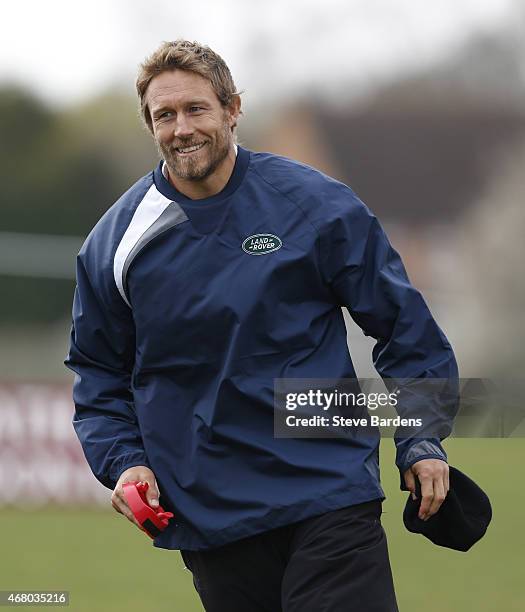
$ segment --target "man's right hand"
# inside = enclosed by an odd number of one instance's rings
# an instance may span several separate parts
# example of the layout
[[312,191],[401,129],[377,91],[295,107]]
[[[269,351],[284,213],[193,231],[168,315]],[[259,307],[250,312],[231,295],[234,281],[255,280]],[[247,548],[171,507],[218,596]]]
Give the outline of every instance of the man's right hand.
[[155,477],[151,469],[145,466],[134,466],[124,471],[117,482],[111,497],[111,502],[114,509],[125,516],[140,529],[145,531],[135,518],[126,501],[123,490],[123,484],[130,482],[148,482],[148,489],[146,493],[147,502],[154,509],[158,507],[159,503],[159,493]]

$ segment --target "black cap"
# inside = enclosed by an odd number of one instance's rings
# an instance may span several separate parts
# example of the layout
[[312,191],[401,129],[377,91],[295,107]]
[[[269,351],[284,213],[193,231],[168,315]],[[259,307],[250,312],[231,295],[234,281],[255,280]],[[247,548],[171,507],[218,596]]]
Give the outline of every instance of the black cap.
[[405,506],[403,517],[404,524],[409,531],[422,534],[437,545],[465,552],[469,550],[485,534],[492,517],[492,511],[490,502],[484,491],[473,481],[459,470],[451,466],[449,467],[450,488],[445,500],[436,514],[425,521],[418,518],[418,513],[421,501],[421,494],[419,481],[416,476],[416,493],[418,497],[415,501],[410,495]]

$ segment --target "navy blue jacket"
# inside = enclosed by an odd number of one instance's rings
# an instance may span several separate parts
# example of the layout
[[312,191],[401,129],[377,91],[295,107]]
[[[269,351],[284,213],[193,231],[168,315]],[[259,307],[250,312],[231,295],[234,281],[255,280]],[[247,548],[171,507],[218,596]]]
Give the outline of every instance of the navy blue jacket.
[[[239,146],[233,174],[220,194],[194,202],[173,188],[163,176],[161,165],[133,185],[101,218],[78,253],[70,350],[65,364],[76,373],[73,392],[76,409],[73,423],[92,471],[102,484],[112,489],[123,470],[136,465],[148,465],[156,475],[163,507],[176,514],[168,529],[155,539],[155,547],[205,549],[348,505],[385,497],[379,481],[378,438],[363,438],[351,444],[332,439],[278,438],[273,435],[273,378],[355,378],[341,306],[345,306],[364,332],[378,340],[373,351],[374,365],[382,378],[458,377],[453,351],[418,291],[411,286],[400,259],[376,219],[349,187],[307,166],[272,154],[251,152]],[[446,458],[438,438],[397,440],[397,465],[402,472],[420,458]],[[276,235],[275,249],[257,257],[246,246],[246,238],[258,234]]]

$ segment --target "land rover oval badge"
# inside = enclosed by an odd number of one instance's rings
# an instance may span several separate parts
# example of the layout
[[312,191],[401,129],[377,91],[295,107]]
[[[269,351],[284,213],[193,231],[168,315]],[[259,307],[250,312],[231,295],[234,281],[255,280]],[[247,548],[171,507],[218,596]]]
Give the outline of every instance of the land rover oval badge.
[[266,233],[262,233],[249,236],[242,242],[242,249],[247,253],[253,255],[263,255],[271,253],[281,248],[282,242],[280,238],[272,234]]

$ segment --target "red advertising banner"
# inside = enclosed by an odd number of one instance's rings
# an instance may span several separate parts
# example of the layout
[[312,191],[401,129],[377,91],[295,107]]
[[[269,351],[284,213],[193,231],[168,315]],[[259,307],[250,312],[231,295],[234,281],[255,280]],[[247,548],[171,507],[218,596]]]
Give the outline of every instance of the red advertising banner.
[[36,384],[0,383],[0,505],[27,505],[31,506],[48,503],[75,504],[109,503],[111,492],[97,481],[90,471],[71,423],[74,410],[70,385],[40,383]]

